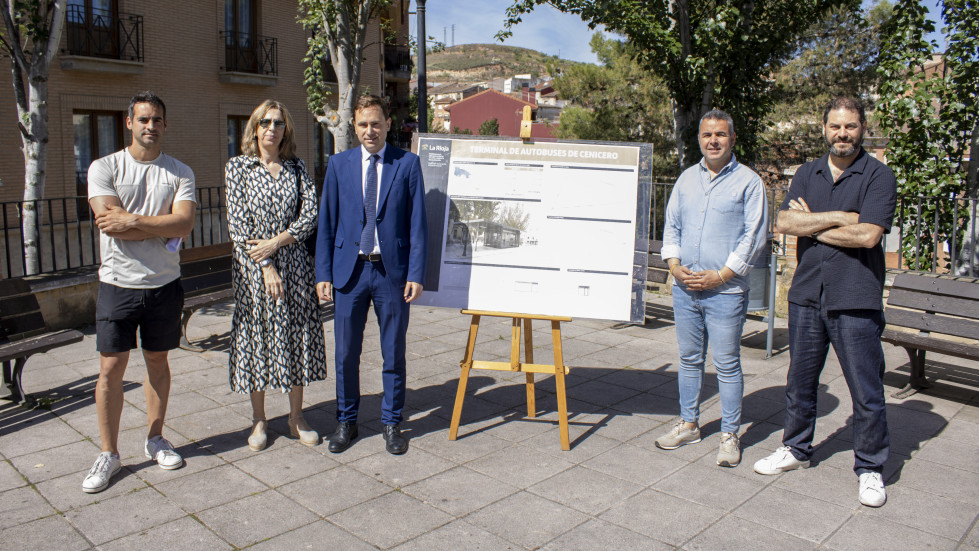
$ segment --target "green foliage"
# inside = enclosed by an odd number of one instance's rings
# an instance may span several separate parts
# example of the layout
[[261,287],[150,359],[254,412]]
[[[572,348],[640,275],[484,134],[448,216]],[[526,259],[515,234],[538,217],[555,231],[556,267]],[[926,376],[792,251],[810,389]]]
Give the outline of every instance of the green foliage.
[[485,136],[495,136],[499,135],[499,126],[497,118],[493,118],[485,121],[481,124],[479,128],[477,134]]
[[673,139],[672,113],[668,90],[661,79],[645,70],[635,59],[635,49],[627,43],[605,38],[597,32],[589,43],[603,66],[581,65],[568,68],[553,84],[563,98],[575,104],[563,109],[558,130],[558,138],[652,143],[654,147],[653,171],[654,179],[661,180],[677,176],[677,163]]
[[[708,0],[682,0],[651,2],[639,0],[514,0],[507,12],[506,29],[520,22],[520,16],[541,4],[548,4],[563,11],[577,14],[592,26],[603,25],[609,30],[625,36],[631,41],[644,68],[661,78],[667,85],[675,110],[675,121],[681,140],[680,162],[685,166],[693,163],[700,155],[695,133],[700,115],[712,107],[724,109],[734,117],[738,137],[736,151],[742,161],[752,163],[756,156],[757,135],[771,104],[771,72],[791,56],[797,38],[829,6],[840,5],[858,9],[859,0],[738,0],[727,2]],[[508,36],[507,30],[498,37]]]
[[452,133],[454,134],[465,135],[472,135],[473,133],[471,129],[461,129],[458,127],[453,127]]
[[820,20],[810,26],[798,39],[796,47],[797,55],[778,70],[772,96],[773,104],[759,138],[762,145],[759,163],[770,167],[778,173],[789,166],[801,163],[824,154],[826,149],[822,134],[821,112],[831,99],[841,96],[870,98],[879,80],[876,72],[882,28],[890,17],[893,7],[887,0],[883,0],[867,8],[863,13],[843,7],[834,7],[828,10]]
[[952,209],[953,199],[965,191],[965,174],[962,170],[963,154],[970,141],[977,115],[976,97],[979,90],[977,71],[979,8],[974,0],[944,2],[943,14],[946,20],[949,45],[944,57],[945,65],[926,65],[933,61],[931,53],[938,48],[923,38],[935,29],[927,18],[927,10],[917,0],[902,0],[895,6],[894,17],[885,29],[878,70],[881,80],[877,114],[881,127],[889,135],[888,164],[896,173],[904,227],[903,254],[906,264],[914,270],[935,270],[935,241],[940,245],[951,241],[954,233],[956,243],[961,243],[965,221],[954,217]]

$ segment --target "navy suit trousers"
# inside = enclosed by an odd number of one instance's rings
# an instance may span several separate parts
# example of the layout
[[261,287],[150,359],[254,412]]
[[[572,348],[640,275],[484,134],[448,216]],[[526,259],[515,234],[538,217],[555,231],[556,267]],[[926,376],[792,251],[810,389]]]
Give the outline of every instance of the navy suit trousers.
[[387,276],[382,262],[370,262],[359,259],[350,279],[344,287],[334,291],[335,310],[334,325],[336,343],[335,350],[337,407],[337,417],[340,422],[356,422],[360,403],[359,366],[369,306],[372,301],[380,330],[381,348],[383,362],[382,369],[383,394],[381,422],[386,425],[401,423],[406,389],[406,333],[409,320],[409,307],[404,298],[404,282],[393,282]]

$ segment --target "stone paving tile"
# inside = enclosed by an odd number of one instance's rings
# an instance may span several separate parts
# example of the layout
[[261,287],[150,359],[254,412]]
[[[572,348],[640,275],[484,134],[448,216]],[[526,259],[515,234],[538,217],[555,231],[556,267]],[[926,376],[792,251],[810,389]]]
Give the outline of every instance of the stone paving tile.
[[204,525],[223,539],[238,547],[244,547],[287,532],[316,520],[318,516],[273,490],[256,494],[200,512],[196,516]]
[[[838,505],[844,508],[855,510],[860,508],[858,497],[858,480],[851,468],[838,468],[827,465],[821,465],[805,469],[798,469],[776,476],[766,476],[751,472],[756,478],[771,482],[774,487],[786,490]],[[890,493],[890,486],[885,490]]]
[[84,439],[82,435],[56,416],[51,414],[31,415],[29,429],[25,426],[19,430],[0,433],[0,452],[8,459],[77,442]]
[[[72,525],[87,538],[97,545],[177,519],[185,515],[183,511],[152,488],[146,488],[104,501],[97,502],[68,512],[64,515]],[[106,519],[113,519],[108,523]]]
[[27,484],[27,481],[9,462],[0,460],[0,492],[23,486]]
[[974,446],[979,445],[979,425],[971,422],[956,418],[948,420],[948,423],[938,436],[944,438],[965,444]]
[[168,401],[167,410],[167,421],[183,416],[200,412],[207,411],[221,407],[222,404],[195,391],[189,391],[176,394],[171,394]]
[[356,508],[349,509],[330,516],[327,519],[369,543],[384,548],[392,547],[450,522],[453,517],[433,507],[400,492],[391,492],[367,502]]
[[967,471],[979,474],[979,462],[975,461],[979,454],[979,446],[961,443],[954,440],[939,437],[930,439],[915,456],[916,459],[921,459]]
[[688,542],[682,548],[687,550],[748,549],[755,551],[772,551],[817,549],[817,543],[798,538],[780,531],[735,517],[728,516],[721,519]]
[[733,512],[734,516],[773,528],[816,543],[822,542],[847,521],[852,514],[852,510],[819,500],[806,495],[788,491],[770,485]]
[[405,493],[454,516],[461,517],[517,492],[518,488],[501,482],[461,465],[400,489]]
[[390,487],[347,466],[340,466],[277,488],[279,492],[323,517],[351,508],[392,491]]
[[175,480],[182,477],[223,465],[227,463],[224,459],[211,453],[194,443],[188,443],[174,448],[184,458],[184,464],[181,468],[174,470],[166,470],[161,468],[153,461],[140,457],[136,458],[134,463],[129,463],[128,468],[137,476],[148,483],[154,485]]
[[397,488],[403,487],[443,471],[450,469],[454,464],[421,449],[410,449],[407,453],[399,456],[390,454],[384,451],[347,464],[349,466],[390,486]]
[[707,506],[717,508],[727,512],[737,507],[758,493],[766,485],[759,481],[730,475],[732,470],[716,466],[708,467],[693,463],[677,471],[653,485],[654,489]]
[[449,441],[447,432],[425,434],[423,437],[412,439],[411,445],[427,451],[449,461],[460,464],[479,458],[511,445],[513,443],[485,433],[481,433],[466,435],[459,435],[455,441]]
[[269,551],[311,549],[340,549],[346,551],[361,551],[376,550],[374,546],[370,545],[333,524],[325,520],[320,520],[267,540],[248,548],[251,551]]
[[339,465],[333,458],[326,457],[309,447],[298,443],[272,450],[265,450],[256,453],[251,457],[236,461],[235,467],[273,488],[298,480],[301,480]]
[[[11,462],[15,468],[34,484],[62,476],[69,473],[77,472],[79,468],[85,461],[94,460],[100,452],[100,447],[87,440],[83,440],[62,446],[13,458]],[[84,458],[82,462],[78,460]]]
[[649,489],[626,500],[602,515],[600,519],[645,535],[656,540],[675,546],[679,546],[718,520],[724,514],[719,509],[711,508]]
[[933,495],[923,491],[899,485],[887,487],[887,501],[885,507],[877,508],[861,508],[863,514],[947,538],[950,534],[963,534],[967,532],[979,516],[979,505],[967,504]]
[[514,445],[465,464],[469,467],[502,482],[516,486],[520,488],[525,488],[570,468],[573,464],[543,452],[520,445]]
[[0,530],[26,523],[38,518],[46,517],[56,512],[33,487],[25,486],[0,493]]
[[561,450],[560,430],[556,425],[549,431],[537,435],[520,443],[524,445],[573,463],[579,463],[621,445],[619,441],[601,436],[599,427],[585,419],[578,418],[569,420],[569,436],[570,450]]
[[597,549],[640,549],[650,551],[668,550],[676,548],[664,543],[651,540],[648,537],[604,521],[592,519],[563,534],[540,549],[547,551],[593,551]]
[[156,489],[173,503],[190,513],[194,513],[243,498],[266,490],[269,487],[233,465],[223,465],[214,468],[155,485]]
[[625,444],[586,461],[581,465],[591,469],[646,487],[684,467],[687,463],[676,458],[657,453],[630,445]]
[[428,551],[440,549],[451,549],[479,551],[507,551],[522,548],[480,528],[461,520],[457,520],[418,537],[394,548],[397,551]]
[[855,515],[824,543],[824,548],[837,550],[884,551],[891,551],[895,549],[920,549],[951,550],[956,548],[958,542],[953,540],[937,536],[933,534],[863,515]]
[[190,517],[182,518],[120,538],[100,546],[100,551],[128,551],[136,549],[157,549],[161,547],[183,551],[205,551],[227,549],[233,548],[230,544],[223,540],[198,521]]
[[979,549],[979,518],[977,518],[968,534],[964,537],[962,539],[959,549]]
[[0,530],[0,551],[21,551],[58,549],[60,551],[70,551],[91,549],[91,545],[60,515],[53,515],[30,522]]
[[979,504],[979,494],[975,490],[979,485],[979,478],[974,473],[944,466],[924,460],[915,459],[906,465],[901,471],[900,484],[921,490],[925,492],[959,501],[973,505]]
[[78,508],[126,494],[147,489],[149,485],[131,473],[125,465],[118,474],[111,479],[110,484],[106,490],[95,494],[89,494],[82,491],[81,485],[91,466],[86,457],[84,470],[36,484],[37,491],[49,501],[53,507],[62,512]]
[[590,515],[597,515],[624,500],[640,492],[644,487],[585,467],[577,466],[528,488],[527,491],[546,498]]
[[587,520],[588,516],[567,507],[527,492],[520,492],[494,503],[466,517],[466,521],[505,539],[528,548],[537,548]]

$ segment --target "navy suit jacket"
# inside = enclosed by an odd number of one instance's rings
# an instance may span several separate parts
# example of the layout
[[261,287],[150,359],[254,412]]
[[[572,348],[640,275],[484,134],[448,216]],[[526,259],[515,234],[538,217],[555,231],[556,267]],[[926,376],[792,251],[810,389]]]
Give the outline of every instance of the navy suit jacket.
[[[376,215],[376,225],[383,264],[388,278],[400,286],[409,281],[424,284],[426,268],[428,236],[423,180],[418,156],[388,144],[384,152]],[[317,282],[331,282],[335,288],[342,288],[348,283],[356,265],[365,217],[362,180],[362,147],[358,146],[330,157],[328,165],[321,204],[315,263]]]

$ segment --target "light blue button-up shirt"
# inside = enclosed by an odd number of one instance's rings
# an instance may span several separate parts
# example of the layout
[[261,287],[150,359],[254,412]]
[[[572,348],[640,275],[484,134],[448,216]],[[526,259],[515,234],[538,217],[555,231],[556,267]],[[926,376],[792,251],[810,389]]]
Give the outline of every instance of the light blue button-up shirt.
[[712,180],[709,170],[703,160],[683,172],[676,182],[667,206],[663,244],[661,252],[662,259],[677,258],[682,265],[694,271],[719,270],[726,266],[738,275],[713,290],[722,293],[738,293],[748,289],[748,273],[768,238],[768,212],[766,191],[762,180],[754,171],[738,163],[733,154],[731,160]]

